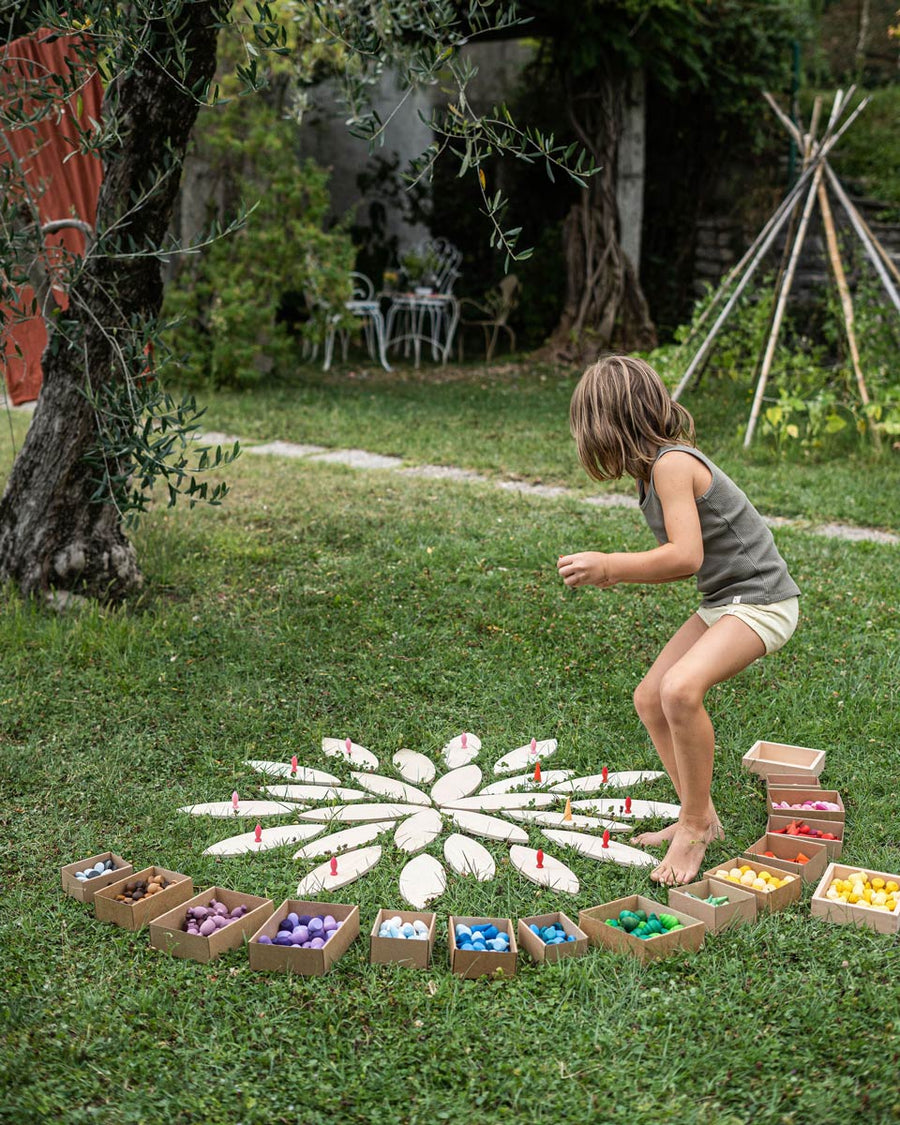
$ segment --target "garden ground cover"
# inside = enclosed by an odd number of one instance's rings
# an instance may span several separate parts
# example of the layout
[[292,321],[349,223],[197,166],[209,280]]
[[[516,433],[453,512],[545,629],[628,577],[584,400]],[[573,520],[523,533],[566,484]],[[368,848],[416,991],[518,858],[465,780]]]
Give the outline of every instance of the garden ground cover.
[[[552,765],[581,772],[655,766],[655,755],[630,706],[632,689],[659,647],[696,604],[693,584],[567,591],[555,575],[557,554],[594,545],[646,548],[649,535],[639,514],[456,484],[284,459],[243,457],[228,472],[234,490],[222,509],[154,511],[137,534],[148,590],[124,610],[85,607],[55,618],[7,594],[0,626],[0,817],[4,833],[2,947],[7,970],[2,1011],[0,1121],[119,1125],[476,1120],[763,1123],[898,1119],[897,938],[814,921],[807,902],[707,942],[703,951],[647,966],[594,949],[583,959],[538,968],[523,957],[514,981],[460,982],[447,970],[446,914],[512,916],[584,907],[652,887],[645,873],[563,855],[582,880],[577,900],[536,889],[504,861],[505,848],[490,844],[499,872],[489,885],[453,878],[436,906],[442,926],[432,969],[425,973],[367,965],[365,936],[321,979],[254,974],[242,949],[204,966],[168,958],[135,934],[96,922],[89,907],[60,894],[58,866],[102,850],[187,872],[198,886],[221,885],[283,901],[308,867],[290,859],[293,848],[219,862],[200,853],[234,830],[227,822],[179,816],[177,805],[251,794],[259,779],[243,763],[259,756],[333,768],[318,750],[322,735],[351,736],[388,762],[401,745],[433,755],[463,728],[483,738],[482,767],[534,736],[560,740]],[[827,749],[823,782],[840,790],[847,808],[846,862],[900,870],[896,761],[899,557],[896,546],[841,542],[786,528],[777,538],[804,593],[801,627],[787,648],[710,693],[718,739],[714,795],[729,837],[709,851],[710,864],[726,860],[763,833],[764,785],[740,767],[741,754],[759,737]],[[364,936],[381,906],[402,907],[396,886],[401,858],[388,835],[382,864],[334,898],[359,904]],[[328,390],[335,445],[372,446],[367,434],[343,425],[336,386]],[[547,462],[573,457],[564,425],[544,414],[535,432],[557,431]],[[830,489],[811,471],[809,512],[834,512]],[[327,434],[284,431],[255,434],[332,444]],[[244,400],[233,429],[253,430],[253,401]],[[429,414],[406,429],[410,444],[424,443]],[[458,464],[477,446],[449,442],[447,459]],[[633,793],[673,799],[663,780]],[[208,424],[228,428],[218,401]],[[760,457],[759,476],[781,471]]]

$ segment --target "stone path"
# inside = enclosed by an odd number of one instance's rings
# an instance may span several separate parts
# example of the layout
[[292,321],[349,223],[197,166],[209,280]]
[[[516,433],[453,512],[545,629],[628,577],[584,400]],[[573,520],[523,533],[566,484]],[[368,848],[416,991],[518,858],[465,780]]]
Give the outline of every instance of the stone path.
[[[562,487],[488,477],[475,471],[450,466],[426,465],[406,465],[402,458],[377,454],[358,449],[333,449],[311,444],[297,444],[281,441],[253,444],[222,433],[208,432],[201,435],[204,442],[227,445],[239,440],[244,453],[256,456],[272,455],[342,465],[359,470],[390,470],[405,475],[433,479],[487,485],[501,490],[546,498],[567,497],[589,505],[613,508],[638,508],[636,497],[615,493],[590,496]],[[835,523],[812,525],[805,521],[776,516],[764,516],[770,527],[787,527],[823,537],[895,545],[900,543],[900,536],[882,530]]]

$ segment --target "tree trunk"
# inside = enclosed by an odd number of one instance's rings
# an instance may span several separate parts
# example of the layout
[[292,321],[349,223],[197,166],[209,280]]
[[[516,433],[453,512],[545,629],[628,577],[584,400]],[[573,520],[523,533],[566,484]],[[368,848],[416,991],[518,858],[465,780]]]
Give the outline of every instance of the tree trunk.
[[[43,357],[43,385],[27,437],[14,464],[0,504],[0,578],[14,581],[26,595],[67,591],[116,602],[139,588],[143,580],[134,549],[124,532],[121,513],[109,497],[94,499],[98,476],[85,457],[102,445],[102,421],[90,398],[145,375],[144,349],[161,306],[162,288],[159,260],[148,255],[160,247],[169,223],[189,135],[215,66],[218,22],[229,8],[222,0],[185,2],[179,14],[141,29],[147,38],[122,36],[143,43],[139,56],[107,88],[103,104],[104,123],[116,123],[115,141],[103,153],[104,176],[97,208],[96,239],[69,291],[69,309],[59,327],[49,326],[49,342]],[[128,473],[127,456],[108,450],[110,473]]]
[[656,345],[656,334],[635,268],[622,249],[616,192],[618,147],[622,132],[623,102],[628,77],[606,67],[590,75],[586,89],[567,92],[568,114],[578,138],[600,168],[571,209],[563,226],[564,249],[567,271],[565,302],[560,322],[544,350],[545,358],[580,363],[591,361],[602,351],[612,348],[624,351],[649,349]]

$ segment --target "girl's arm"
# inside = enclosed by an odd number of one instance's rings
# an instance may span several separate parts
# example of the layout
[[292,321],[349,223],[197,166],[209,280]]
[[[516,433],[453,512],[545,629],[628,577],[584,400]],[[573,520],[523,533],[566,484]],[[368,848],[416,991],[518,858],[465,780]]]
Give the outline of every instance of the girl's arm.
[[568,587],[591,585],[607,587],[620,583],[663,583],[685,578],[696,573],[703,561],[702,535],[695,497],[701,495],[708,487],[711,479],[709,471],[699,460],[688,453],[673,451],[658,459],[653,471],[653,482],[662,507],[668,542],[648,551],[607,553],[587,552],[561,556],[558,562],[558,571]]

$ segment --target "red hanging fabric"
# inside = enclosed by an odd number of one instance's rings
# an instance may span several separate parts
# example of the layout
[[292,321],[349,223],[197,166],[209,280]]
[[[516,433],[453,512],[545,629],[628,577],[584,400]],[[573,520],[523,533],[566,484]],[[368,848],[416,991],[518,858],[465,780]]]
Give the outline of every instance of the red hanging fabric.
[[[94,227],[103,164],[98,157],[78,152],[77,122],[88,128],[91,120],[99,121],[103,92],[97,71],[88,71],[75,50],[80,41],[76,36],[56,36],[48,28],[0,47],[0,165],[16,159],[23,171],[26,194],[34,201],[41,224],[74,217]],[[16,303],[0,307],[0,345],[8,397],[15,404],[37,399],[42,380],[41,359],[48,338],[42,315],[32,315],[33,289],[26,285],[19,289]],[[77,92],[58,104],[58,111],[42,118],[33,126],[16,128],[11,118],[21,97],[27,113],[36,89],[46,90],[54,76],[80,72],[84,75]],[[85,253],[85,235],[76,228],[67,228],[44,238],[49,262]],[[60,286],[54,283],[54,295],[59,305],[66,308],[69,301]]]

